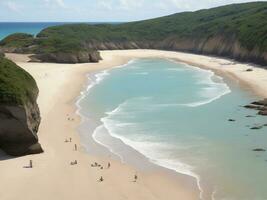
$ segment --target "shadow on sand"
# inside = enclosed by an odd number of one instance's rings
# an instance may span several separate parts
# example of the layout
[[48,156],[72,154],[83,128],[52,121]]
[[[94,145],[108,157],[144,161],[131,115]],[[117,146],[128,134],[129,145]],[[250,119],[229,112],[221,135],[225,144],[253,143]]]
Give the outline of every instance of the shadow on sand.
[[5,152],[0,149],[0,161],[12,159],[17,158],[6,154]]

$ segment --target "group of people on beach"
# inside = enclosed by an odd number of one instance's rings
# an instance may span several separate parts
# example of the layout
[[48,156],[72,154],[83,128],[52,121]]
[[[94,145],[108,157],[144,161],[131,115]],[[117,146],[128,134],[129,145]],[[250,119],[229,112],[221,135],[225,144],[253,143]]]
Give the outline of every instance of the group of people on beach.
[[[104,169],[104,167],[100,164],[96,162],[92,164],[91,163],[91,167],[99,167],[100,169]],[[24,166],[24,168],[33,168],[33,161],[31,160],[30,159],[29,164],[28,166]],[[70,165],[76,165],[79,163],[77,162],[79,161],[75,160],[71,162],[70,161]],[[65,139],[65,143],[69,143],[69,142],[71,143],[72,142],[72,138],[70,137],[69,139]],[[134,176],[134,178],[133,182],[137,182],[138,177],[136,173]],[[104,180],[103,176],[101,176],[98,181],[101,182],[105,181]],[[111,164],[109,161],[107,164],[107,169],[111,168]],[[77,151],[78,147],[77,149],[77,144],[74,144],[74,151]]]

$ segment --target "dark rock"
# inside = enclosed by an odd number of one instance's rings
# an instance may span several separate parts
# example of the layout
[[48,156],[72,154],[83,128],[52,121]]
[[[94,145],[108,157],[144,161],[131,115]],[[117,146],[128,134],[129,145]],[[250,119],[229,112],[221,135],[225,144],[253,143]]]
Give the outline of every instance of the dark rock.
[[261,115],[267,116],[267,99],[263,99],[265,100],[256,101],[251,103],[251,104],[244,106],[245,108],[259,110],[258,114]]
[[261,107],[263,106],[250,104],[243,107],[250,109],[254,109],[259,110],[263,108]]
[[237,120],[232,119],[228,119],[229,122],[235,122]]
[[256,116],[249,115],[245,116],[248,118],[254,117]]
[[99,62],[99,60],[103,60],[102,59],[99,52],[95,51],[93,53],[92,51],[89,55],[90,58],[90,62]]
[[267,116],[267,110],[262,110],[257,113],[260,115]]
[[265,100],[256,101],[251,103],[251,104],[263,106],[267,106],[267,99],[263,99]]
[[253,151],[260,152],[265,152],[266,150],[262,148],[256,148],[254,149],[253,150]]
[[245,70],[248,72],[252,72],[254,70],[250,68],[250,69]]
[[8,154],[14,156],[20,156],[28,154],[41,153],[43,151],[38,141],[37,133],[40,122],[40,116],[38,107],[36,103],[26,106],[8,106],[0,105],[0,148],[4,150]]
[[30,62],[45,62],[64,63],[82,63],[97,62],[102,59],[101,58],[99,52],[95,51],[87,51],[89,52],[83,51],[84,52],[66,53],[55,53],[37,54],[30,57],[31,58]]
[[263,126],[255,126],[250,129],[254,130],[257,130],[263,128]]
[[8,154],[14,156],[20,156],[28,154],[40,153],[44,151],[42,149],[38,141],[37,133],[39,126],[41,120],[38,106],[36,102],[38,95],[38,88],[35,81],[31,75],[11,61],[5,58],[1,58],[0,61],[0,127],[0,148]]

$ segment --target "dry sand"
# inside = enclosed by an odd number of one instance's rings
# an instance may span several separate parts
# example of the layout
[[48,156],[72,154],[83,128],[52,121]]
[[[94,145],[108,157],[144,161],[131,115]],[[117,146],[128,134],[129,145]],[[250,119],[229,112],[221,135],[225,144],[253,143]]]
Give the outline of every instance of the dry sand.
[[[220,73],[229,75],[249,87],[256,93],[267,98],[267,70],[212,57],[173,52],[150,50],[128,50],[126,51],[105,51],[101,52],[103,59],[100,63],[78,64],[27,63],[27,56],[14,54],[6,55],[31,74],[37,82],[40,92],[38,102],[41,112],[42,120],[38,134],[45,153],[41,154],[9,159],[0,158],[0,200],[7,200],[65,200],[72,199],[117,200],[124,199],[141,200],[160,199],[164,200],[173,199],[189,200],[198,198],[199,193],[194,179],[186,176],[175,176],[162,170],[139,171],[133,167],[108,158],[96,156],[86,153],[80,145],[77,129],[81,118],[75,114],[77,98],[87,82],[86,75],[87,73],[124,64],[134,58],[160,57],[174,59],[214,70]],[[93,168],[89,165],[95,161],[103,165],[104,169]],[[30,159],[33,160],[33,169],[26,169],[22,167],[28,164]],[[131,182],[136,171],[139,178],[136,183]],[[72,142],[65,143],[64,140],[72,137]],[[106,170],[107,162],[111,162],[111,168]],[[101,175],[104,179],[103,183],[97,182]],[[70,162],[77,160],[77,165],[71,166]],[[78,151],[74,151],[74,144],[78,144]],[[245,72],[249,68],[253,68],[253,72]]]

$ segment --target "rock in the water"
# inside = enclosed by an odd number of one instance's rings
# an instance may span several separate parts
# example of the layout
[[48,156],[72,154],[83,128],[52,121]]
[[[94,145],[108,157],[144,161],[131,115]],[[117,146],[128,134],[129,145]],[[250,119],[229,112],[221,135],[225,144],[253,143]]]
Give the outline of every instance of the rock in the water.
[[250,104],[243,107],[250,109],[260,110],[262,107],[263,106],[257,105]]
[[253,150],[253,151],[260,152],[265,152],[266,150],[262,148],[256,148],[254,149]]
[[233,119],[228,119],[229,122],[235,122],[237,120]]
[[254,130],[257,130],[263,128],[263,126],[255,126],[250,129]]
[[267,110],[262,110],[257,113],[260,115],[267,116]]
[[252,72],[254,70],[250,68],[245,71],[249,72]]
[[251,104],[263,106],[267,106],[267,99],[263,99],[265,100],[256,101],[251,103]]
[[251,104],[244,106],[245,108],[258,110],[259,111],[258,114],[261,115],[267,116],[267,99],[263,99],[265,100],[256,101],[251,103]]

